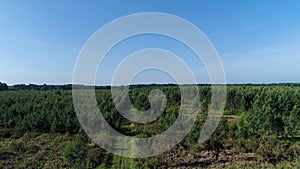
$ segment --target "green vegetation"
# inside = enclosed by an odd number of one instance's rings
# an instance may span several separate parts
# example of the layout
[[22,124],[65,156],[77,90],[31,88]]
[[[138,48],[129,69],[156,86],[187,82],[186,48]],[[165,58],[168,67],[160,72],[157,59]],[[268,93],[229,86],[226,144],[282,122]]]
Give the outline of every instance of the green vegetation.
[[[74,111],[72,100],[71,85],[56,86],[40,85],[21,85],[9,86],[0,82],[0,168],[176,168],[180,167],[237,168],[298,168],[300,163],[300,84],[240,85],[228,85],[226,102],[224,115],[218,127],[209,140],[201,144],[197,142],[201,129],[206,118],[208,109],[210,105],[211,93],[209,85],[199,85],[200,103],[200,111],[195,124],[191,131],[182,142],[171,150],[155,157],[140,159],[133,159],[117,156],[107,152],[96,145],[87,137],[81,128]],[[130,87],[129,95],[132,103],[138,110],[147,110],[150,106],[148,95],[152,89],[161,89],[167,97],[167,107],[160,117],[154,122],[144,125],[132,122],[120,115],[114,106],[109,87],[97,87],[96,95],[99,108],[107,122],[120,132],[129,136],[146,137],[158,134],[170,127],[176,119],[180,105],[180,91],[178,85],[135,85]]]
[[6,83],[1,83],[0,81],[0,91],[8,90],[8,87]]

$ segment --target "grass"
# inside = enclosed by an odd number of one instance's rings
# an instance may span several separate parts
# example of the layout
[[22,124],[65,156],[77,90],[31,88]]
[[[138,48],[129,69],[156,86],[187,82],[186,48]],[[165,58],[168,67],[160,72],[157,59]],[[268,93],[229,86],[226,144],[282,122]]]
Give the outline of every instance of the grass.
[[[55,134],[27,133],[19,138],[0,138],[0,168],[65,168],[68,166],[66,162],[62,157],[62,155],[65,145],[75,139],[72,136],[64,134]],[[105,151],[92,142],[87,145],[89,150],[94,150],[95,155],[101,155],[101,159],[98,164],[93,166],[93,168],[105,169],[110,168],[136,168],[138,162],[134,159],[119,156]],[[235,161],[219,162],[214,163],[205,167],[212,168],[219,168],[223,167],[228,168],[275,168],[300,168],[300,158],[296,158],[291,161],[283,161],[273,166],[271,164],[253,160],[251,162],[244,159],[240,159]],[[181,153],[176,159],[181,162],[188,157]],[[130,125],[126,123],[123,123],[127,131],[130,131]],[[189,159],[197,162],[197,156]],[[300,138],[298,135],[297,140],[299,144]],[[165,160],[159,158],[156,160]],[[144,166],[144,163],[140,164]],[[122,127],[121,129],[126,130]]]
[[48,134],[28,133],[17,139],[13,139],[9,138],[5,139],[2,138],[1,143],[1,148],[0,155],[1,153],[0,164],[0,168],[9,168],[10,166],[14,168],[63,168],[66,164],[62,158],[63,143],[71,140],[71,137],[65,135],[55,134]]

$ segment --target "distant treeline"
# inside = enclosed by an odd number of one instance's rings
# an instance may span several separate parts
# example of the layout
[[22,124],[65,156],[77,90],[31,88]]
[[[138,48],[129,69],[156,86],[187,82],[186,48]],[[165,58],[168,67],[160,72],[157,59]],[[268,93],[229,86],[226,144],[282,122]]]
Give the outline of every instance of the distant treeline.
[[[0,81],[0,91],[9,90],[13,90],[11,91],[18,90],[72,90],[73,85],[72,84],[58,85],[49,85],[43,84],[45,85],[27,84],[29,85],[23,84],[18,84],[11,86],[6,85],[8,84],[2,83]],[[94,88],[98,90],[109,89],[112,87],[108,86],[97,86]],[[82,89],[85,88],[89,88],[93,86],[75,85],[74,84],[75,89],[78,88]]]
[[[25,85],[27,84],[18,84],[10,86],[9,86],[5,83],[0,83],[0,91],[11,90],[59,90],[72,90],[72,88],[77,89],[81,89],[94,87],[94,86],[76,85],[69,84],[59,85],[49,85],[45,84],[41,85],[31,84]],[[228,86],[276,86],[300,86],[300,83],[280,83],[260,84],[256,84],[248,83],[246,84],[225,84]],[[129,89],[138,88],[151,88],[167,86],[178,86],[178,84],[133,84],[135,85],[130,85]],[[95,86],[96,90],[104,90],[106,89],[110,90],[112,86]],[[198,86],[211,86],[211,84],[198,84]]]
[[0,81],[0,91],[3,91],[8,90],[8,87],[6,83],[1,83]]

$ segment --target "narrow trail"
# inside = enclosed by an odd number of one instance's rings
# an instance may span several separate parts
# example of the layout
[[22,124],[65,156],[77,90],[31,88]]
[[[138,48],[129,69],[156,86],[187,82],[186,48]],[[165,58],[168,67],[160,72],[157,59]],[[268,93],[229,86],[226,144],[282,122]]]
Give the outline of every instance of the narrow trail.
[[223,115],[224,118],[231,119],[239,119],[241,117],[234,115]]
[[[108,165],[108,168],[115,169],[120,168],[124,169],[133,167],[132,166],[132,160],[128,158],[112,154],[111,160],[111,164],[110,168]],[[115,128],[119,130],[118,131],[128,136],[135,136],[135,134],[130,126],[131,122],[120,115],[117,119],[115,124]],[[222,114],[222,115],[215,113],[217,114],[210,114],[213,116],[219,117],[223,117],[231,120],[240,118],[239,116],[231,115],[226,115]],[[193,108],[192,105],[186,104],[182,107],[189,109]],[[202,109],[200,107],[197,111],[197,113],[201,113],[202,111]],[[116,143],[112,143],[112,146],[116,146]],[[124,142],[123,144],[125,144]]]
[[[112,157],[111,163],[111,167],[109,168],[113,169],[117,169],[118,168],[118,164],[116,167],[116,155],[115,155],[111,153],[110,154]],[[115,124],[114,125],[115,128],[119,128],[121,119],[121,117],[120,115],[117,119]],[[115,146],[115,142],[113,142],[111,144],[113,148]]]
[[[130,128],[130,126],[129,128],[130,122],[121,116],[119,116],[115,124],[115,126],[118,130],[118,131],[123,133],[125,135],[130,136],[134,136],[134,134]],[[131,161],[127,161],[128,159],[128,158],[116,155],[113,155],[113,159],[111,169],[123,168],[121,169],[131,168],[131,166],[127,166],[128,163],[131,164]],[[112,144],[114,147],[116,143],[112,143]],[[124,142],[123,144],[125,144]]]

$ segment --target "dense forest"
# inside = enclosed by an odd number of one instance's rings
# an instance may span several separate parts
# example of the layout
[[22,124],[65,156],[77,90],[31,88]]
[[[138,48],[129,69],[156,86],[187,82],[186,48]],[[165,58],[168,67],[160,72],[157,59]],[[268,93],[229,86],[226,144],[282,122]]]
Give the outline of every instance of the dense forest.
[[[107,152],[94,143],[86,135],[79,123],[73,106],[72,93],[72,85],[22,85],[8,86],[4,83],[0,83],[0,168],[181,168],[196,168],[200,167],[215,168],[273,168],[278,167],[295,168],[300,167],[300,84],[255,84],[227,85],[227,96],[224,114],[217,129],[213,134],[210,139],[203,143],[197,142],[201,129],[207,116],[211,98],[211,85],[198,85],[200,98],[199,103],[200,107],[196,123],[182,142],[171,150],[155,157],[139,159],[124,158]],[[149,124],[140,124],[132,122],[122,116],[115,108],[109,86],[96,87],[96,96],[99,108],[110,125],[125,135],[140,137],[149,137],[165,131],[176,119],[180,105],[181,96],[179,87],[173,84],[157,85],[131,85],[129,95],[132,103],[136,109],[144,111],[150,108],[149,97],[150,90],[159,89],[163,91],[167,99],[167,106],[163,113],[156,121]]]

